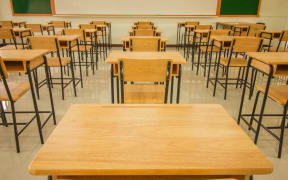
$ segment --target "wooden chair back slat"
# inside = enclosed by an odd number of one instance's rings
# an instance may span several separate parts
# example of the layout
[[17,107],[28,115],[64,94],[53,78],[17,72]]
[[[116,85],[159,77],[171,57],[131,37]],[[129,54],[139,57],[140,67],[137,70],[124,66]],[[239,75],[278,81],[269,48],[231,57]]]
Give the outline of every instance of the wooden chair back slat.
[[281,41],[288,41],[288,30],[283,30],[282,33],[282,37]]
[[79,24],[79,28],[82,29],[96,29],[97,28],[95,24]]
[[104,21],[93,21],[89,24],[98,25],[105,25],[107,23]]
[[137,25],[137,29],[147,29],[151,30],[154,29],[154,26],[149,24],[139,24],[141,25]]
[[135,25],[154,25],[154,23],[149,21],[138,21],[140,22],[136,22]]
[[57,51],[57,47],[56,43],[58,43],[58,41],[56,37],[50,36],[35,36],[33,37],[29,37],[29,40],[31,49],[46,49],[52,52]]
[[79,40],[84,41],[84,30],[82,29],[64,29],[63,31],[65,35],[79,35],[79,37],[80,35]]
[[135,29],[134,32],[134,36],[154,36],[155,35],[155,31],[151,29]]
[[123,80],[125,81],[132,82],[165,82],[167,77],[167,72],[168,62],[172,60],[170,60],[148,59],[150,60],[144,59],[146,60],[132,59],[121,59],[120,61],[122,64]]
[[218,29],[216,30],[211,30],[211,34],[209,35],[214,36],[229,36],[231,32],[231,30],[225,29]]
[[50,21],[49,24],[51,24],[56,28],[66,28],[66,26],[64,25],[66,25],[65,21]]
[[30,28],[31,32],[35,33],[42,32],[42,28],[41,24],[25,24],[25,28]]
[[131,50],[134,51],[159,51],[160,49],[160,38],[143,38],[133,37],[130,42],[131,44]]
[[233,52],[258,52],[262,43],[263,39],[261,38],[256,37],[252,37],[246,36],[248,37],[235,37],[234,40],[234,45],[232,46],[233,50]]
[[194,28],[197,30],[212,30],[213,28],[213,26],[211,25],[198,25]]
[[184,25],[197,25],[201,24],[197,21],[189,21],[184,23],[186,24]]
[[1,25],[3,29],[3,27],[6,28],[13,28],[13,22],[11,21],[0,21],[0,25]]
[[0,39],[13,39],[14,37],[14,35],[12,29],[8,28],[0,28]]

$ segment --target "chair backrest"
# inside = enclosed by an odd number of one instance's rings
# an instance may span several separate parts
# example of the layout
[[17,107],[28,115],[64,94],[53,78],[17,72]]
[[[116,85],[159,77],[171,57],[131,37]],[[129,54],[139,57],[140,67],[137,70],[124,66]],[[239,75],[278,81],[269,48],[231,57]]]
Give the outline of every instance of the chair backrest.
[[140,22],[136,22],[135,25],[154,25],[154,23],[149,21],[138,21]]
[[130,40],[130,45],[131,51],[160,51],[160,38],[153,37],[149,38],[150,37],[144,38],[136,37],[132,37]]
[[[8,74],[6,68],[6,67],[1,57],[0,58],[0,65],[5,79],[9,78],[8,77]],[[0,79],[1,81],[2,77],[0,74]]]
[[168,63],[172,60],[152,59],[121,59],[120,62],[120,68],[123,68],[119,70],[121,71],[122,76],[121,80],[131,82],[165,82],[167,79],[167,71],[171,72],[170,71],[170,67],[168,67]]
[[58,47],[59,43],[56,37],[54,36],[31,36],[33,37],[28,37],[30,44],[30,48],[33,49],[46,49],[52,52],[57,51],[59,46]]
[[201,23],[197,21],[188,21],[184,23],[186,24],[184,25],[199,25]]
[[154,25],[146,24],[139,24],[141,25],[137,25],[136,28],[137,29],[154,29]]
[[253,37],[245,36],[247,37],[242,36],[244,37],[235,37],[233,42],[233,46],[230,48],[234,49],[230,52],[245,52],[243,53],[250,52],[257,52],[259,51],[263,41],[263,39],[258,37]]
[[80,35],[79,40],[84,41],[85,39],[84,38],[85,34],[84,36],[85,32],[84,34],[84,29],[63,29],[64,36],[65,35],[79,35],[79,37]]
[[0,25],[1,25],[3,29],[3,27],[6,28],[13,28],[13,22],[11,21],[0,21]]
[[198,25],[194,28],[197,30],[212,30],[213,28],[213,26],[211,25]]
[[93,21],[89,24],[100,25],[105,25],[107,23],[104,21]]
[[96,25],[94,24],[79,24],[79,28],[82,29],[96,29]]
[[50,21],[49,24],[51,24],[56,28],[66,28],[66,24],[65,21]]
[[155,35],[155,31],[151,29],[135,29],[134,32],[134,36],[154,36]]
[[218,29],[217,30],[213,30],[209,31],[211,32],[210,36],[229,36],[231,32],[231,30],[225,29]]
[[40,24],[25,24],[25,28],[30,28],[31,32],[35,33],[40,32],[42,33],[42,25]]
[[7,28],[0,28],[0,39],[14,39],[14,34],[12,30],[13,29]]
[[262,24],[251,24],[250,23],[249,28],[250,26],[248,36],[256,36],[259,31],[267,29],[266,28],[266,26]]
[[281,39],[279,40],[284,41],[288,41],[288,30],[283,30],[281,34]]

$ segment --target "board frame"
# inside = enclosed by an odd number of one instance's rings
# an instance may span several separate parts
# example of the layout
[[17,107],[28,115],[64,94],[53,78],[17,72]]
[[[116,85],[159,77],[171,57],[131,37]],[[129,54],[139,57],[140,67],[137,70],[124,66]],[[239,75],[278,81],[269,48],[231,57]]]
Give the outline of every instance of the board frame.
[[263,0],[259,0],[258,10],[257,15],[221,15],[220,13],[222,0],[218,0],[217,2],[217,6],[216,13],[215,15],[173,15],[159,15],[153,14],[149,15],[137,14],[126,15],[122,14],[56,14],[55,7],[55,0],[50,0],[51,10],[52,13],[50,14],[22,14],[16,13],[15,14],[12,0],[10,0],[10,5],[13,17],[14,16],[86,16],[105,17],[193,17],[197,16],[202,17],[212,17],[216,16],[221,17],[258,17],[260,16],[260,12],[262,1]]

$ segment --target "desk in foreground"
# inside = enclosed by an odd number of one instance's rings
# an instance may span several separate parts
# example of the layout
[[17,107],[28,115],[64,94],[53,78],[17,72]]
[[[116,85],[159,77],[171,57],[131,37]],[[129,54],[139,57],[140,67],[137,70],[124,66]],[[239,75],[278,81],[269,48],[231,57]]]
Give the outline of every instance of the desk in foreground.
[[145,179],[145,175],[155,179],[196,179],[200,177],[206,177],[200,180],[212,178],[232,178],[243,180],[253,174],[270,174],[273,170],[273,166],[229,115],[222,106],[213,104],[175,105],[97,105],[89,104],[84,105],[78,104],[71,107],[30,165],[29,172],[34,175],[53,175],[55,179],[125,179]]

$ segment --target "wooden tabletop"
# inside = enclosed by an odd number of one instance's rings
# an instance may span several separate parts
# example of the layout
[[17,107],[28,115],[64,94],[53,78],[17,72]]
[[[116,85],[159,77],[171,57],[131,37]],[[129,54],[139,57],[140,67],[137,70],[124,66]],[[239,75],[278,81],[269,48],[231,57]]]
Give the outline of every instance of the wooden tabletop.
[[258,60],[266,64],[278,65],[280,64],[287,65],[288,63],[288,52],[248,52],[247,55],[248,56]]
[[150,38],[161,39],[161,41],[163,41],[167,42],[169,40],[167,38],[158,36],[124,36],[126,37],[122,37],[121,40],[122,41],[128,41],[132,38],[141,38],[145,39],[146,38]]
[[181,53],[174,51],[176,52],[170,52],[172,51],[166,52],[130,52],[116,51],[112,51],[114,52],[110,53],[105,62],[109,64],[114,64],[118,63],[120,59],[126,58],[137,59],[148,59],[146,60],[153,59],[163,59],[167,60],[168,59],[173,61],[173,64],[186,64],[187,62],[185,58],[181,55]]
[[34,175],[237,175],[268,174],[273,171],[273,166],[266,158],[237,124],[228,114],[221,105],[213,104],[173,105],[119,105],[73,104],[29,166],[29,172]]
[[30,28],[13,28],[14,33],[15,32],[19,32],[30,31],[32,29]]
[[252,23],[242,22],[216,22],[217,24],[226,25],[233,25],[246,24],[250,24]]
[[46,50],[31,50],[25,49],[27,50],[0,50],[0,57],[5,61],[30,61],[35,59],[48,53],[50,51]]
[[234,41],[232,40],[236,37],[234,36],[211,36],[211,40],[212,39],[216,41],[222,42],[227,41]]
[[45,35],[40,37],[55,37],[60,41],[73,41],[79,38],[81,36],[79,35]]

